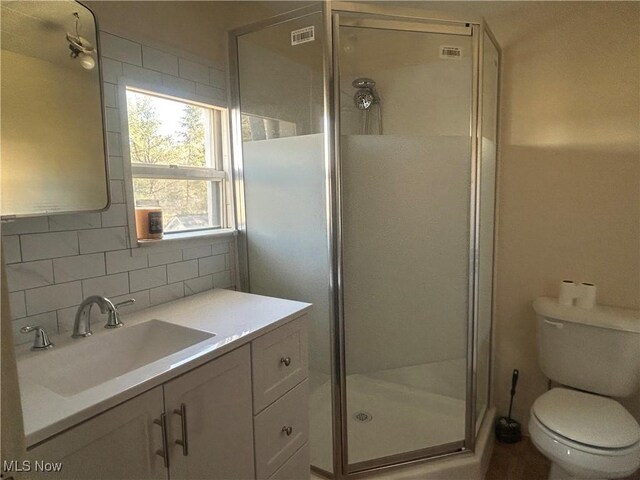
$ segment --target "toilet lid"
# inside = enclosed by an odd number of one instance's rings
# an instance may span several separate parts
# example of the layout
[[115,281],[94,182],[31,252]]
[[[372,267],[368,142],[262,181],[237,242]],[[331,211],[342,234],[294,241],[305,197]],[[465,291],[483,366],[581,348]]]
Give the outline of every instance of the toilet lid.
[[574,441],[592,446],[604,448],[624,448],[632,445],[640,440],[640,426],[627,410],[614,400],[605,397],[563,388],[555,388],[540,396],[534,403],[532,411],[541,423],[551,430]]

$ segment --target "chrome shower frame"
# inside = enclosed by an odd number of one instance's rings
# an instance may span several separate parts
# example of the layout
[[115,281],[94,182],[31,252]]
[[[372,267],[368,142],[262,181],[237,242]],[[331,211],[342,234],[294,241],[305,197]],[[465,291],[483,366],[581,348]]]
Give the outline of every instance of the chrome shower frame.
[[[477,345],[479,262],[478,254],[479,243],[480,163],[479,141],[482,130],[482,49],[485,31],[498,52],[498,106],[502,67],[502,53],[498,43],[484,20],[462,20],[458,17],[406,8],[333,1],[316,4],[301,8],[229,31],[229,76],[230,94],[229,101],[234,165],[232,179],[235,201],[239,279],[238,286],[242,291],[249,291],[250,285],[244,191],[244,172],[242,156],[241,113],[238,62],[238,37],[283,23],[319,13],[323,15],[324,115],[324,156],[326,176],[328,245],[331,277],[327,280],[332,320],[330,327],[331,343],[332,381],[333,474],[311,465],[313,471],[328,478],[358,478],[377,472],[453,457],[474,454],[477,427],[484,420],[475,416],[477,388]],[[343,296],[342,201],[340,143],[339,32],[343,13],[360,14],[369,18],[344,19],[342,25],[435,33],[463,34],[468,31],[472,39],[472,105],[470,122],[471,148],[469,269],[467,341],[465,440],[354,464],[348,464],[348,436],[346,417],[345,329]],[[491,340],[489,364],[489,384],[487,406],[491,404],[491,370],[493,350]],[[499,138],[497,138],[496,169],[499,176]],[[494,220],[494,252],[496,241]],[[497,204],[494,219],[498,215]]]

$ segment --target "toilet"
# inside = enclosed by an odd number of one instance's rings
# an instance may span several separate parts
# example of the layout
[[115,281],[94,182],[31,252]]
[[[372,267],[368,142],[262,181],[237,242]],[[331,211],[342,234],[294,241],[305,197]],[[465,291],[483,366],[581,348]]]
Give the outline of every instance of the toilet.
[[548,391],[535,400],[530,412],[529,431],[533,443],[552,463],[549,480],[594,479],[614,479],[630,475],[640,467],[640,425],[626,409],[613,398],[626,398],[635,394],[640,386],[640,312],[627,309],[599,306],[589,309],[559,304],[557,298],[541,297],[533,302],[537,326],[538,358],[541,369],[548,378],[561,386]]

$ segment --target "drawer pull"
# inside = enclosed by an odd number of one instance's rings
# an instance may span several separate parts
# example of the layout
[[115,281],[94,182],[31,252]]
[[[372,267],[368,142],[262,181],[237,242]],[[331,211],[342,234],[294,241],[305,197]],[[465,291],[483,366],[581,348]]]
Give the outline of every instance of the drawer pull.
[[287,436],[291,436],[291,435],[293,431],[293,427],[289,426],[283,426],[281,430],[281,432],[285,433]]
[[291,362],[291,358],[289,357],[283,357],[280,359],[280,363],[287,367],[290,366]]
[[155,454],[163,458],[165,468],[169,468],[169,451],[168,447],[167,426],[166,414],[162,413],[159,419],[154,419],[153,423],[160,426],[162,430],[162,439],[163,449],[156,450]]
[[188,444],[187,421],[187,417],[186,404],[182,403],[179,410],[175,408],[173,412],[181,417],[181,422],[182,438],[175,440],[176,445],[182,446],[183,456],[188,456]]

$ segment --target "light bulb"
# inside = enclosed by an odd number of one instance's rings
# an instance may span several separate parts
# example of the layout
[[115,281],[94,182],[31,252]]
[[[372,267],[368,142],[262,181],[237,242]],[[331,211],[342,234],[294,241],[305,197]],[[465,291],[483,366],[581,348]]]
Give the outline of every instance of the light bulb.
[[80,53],[78,56],[82,67],[88,70],[92,70],[95,66],[95,61],[93,57],[89,54],[84,53]]

